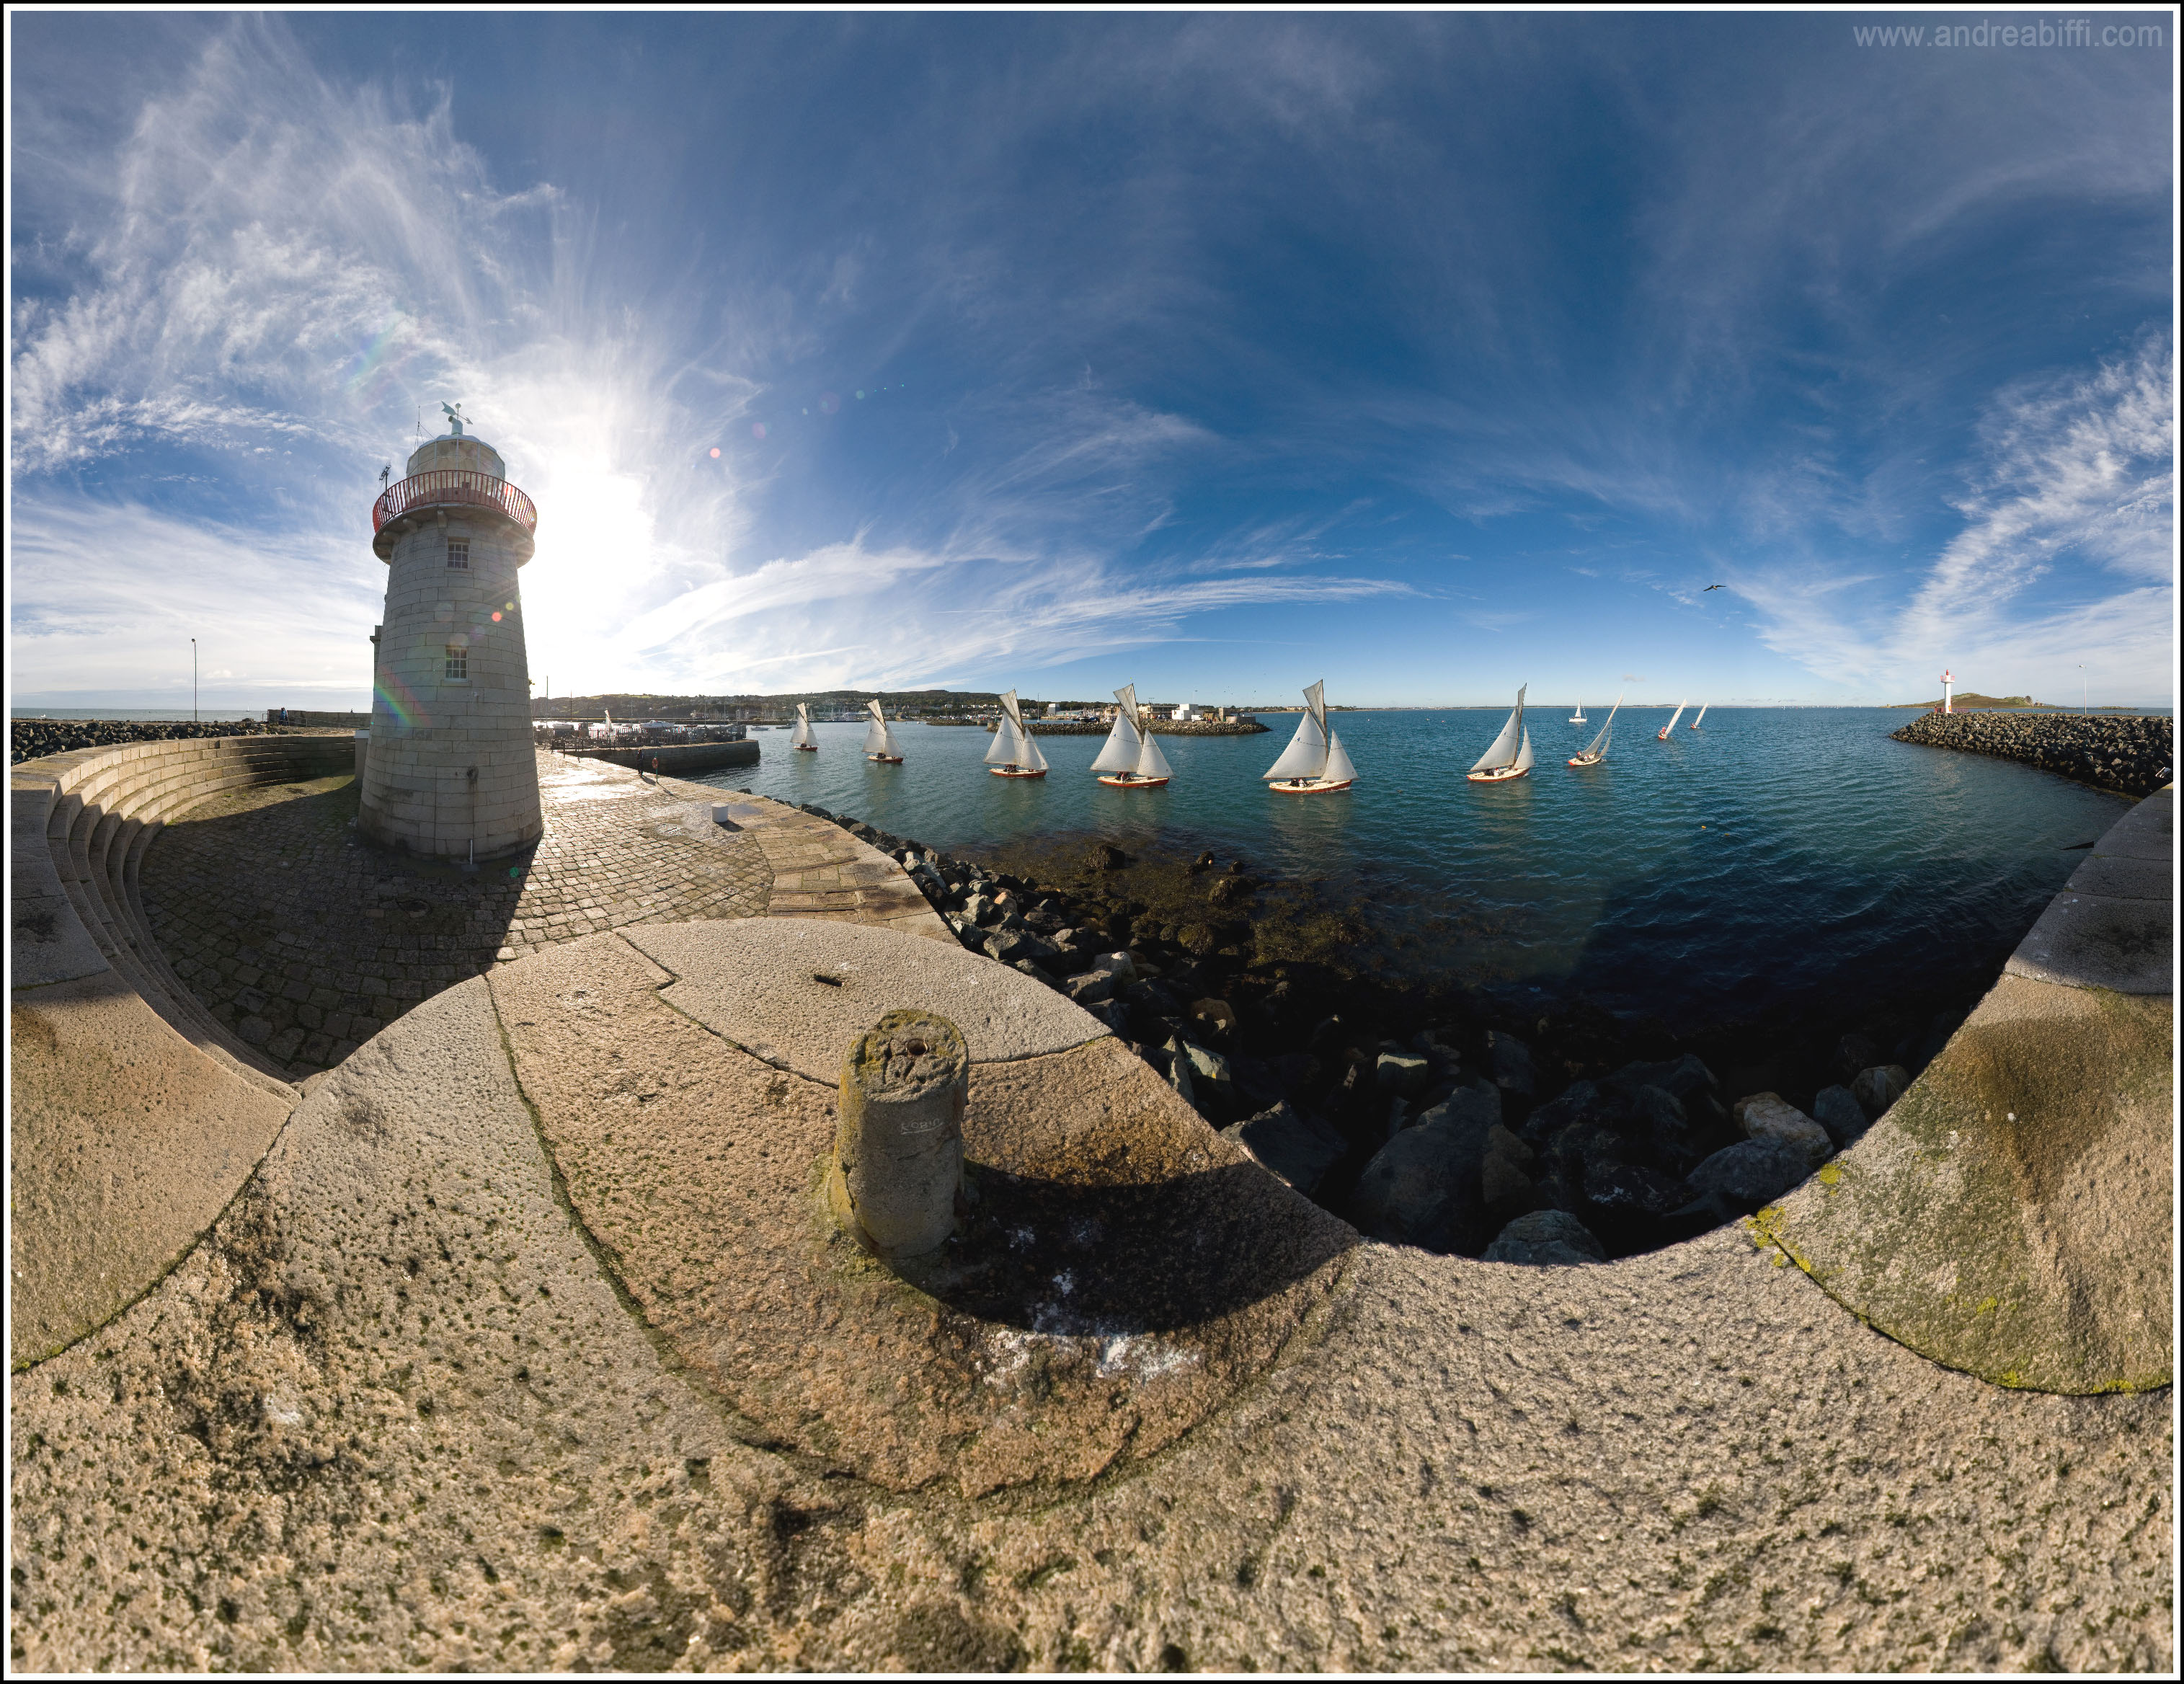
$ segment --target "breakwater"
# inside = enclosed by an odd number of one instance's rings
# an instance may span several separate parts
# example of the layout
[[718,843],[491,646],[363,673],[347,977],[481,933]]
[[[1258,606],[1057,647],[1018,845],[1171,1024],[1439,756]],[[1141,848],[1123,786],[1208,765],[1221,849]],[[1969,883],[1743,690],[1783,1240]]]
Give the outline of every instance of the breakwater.
[[2173,718],[2155,717],[1928,713],[1890,734],[1897,741],[2020,761],[2095,787],[2142,798],[2171,781],[2173,775]]
[[679,777],[729,767],[755,765],[760,758],[760,744],[750,739],[718,742],[665,744],[622,748],[574,748],[560,750],[573,757],[595,759],[637,770]]
[[[1255,720],[1181,722],[1155,719],[1148,726],[1153,734],[1173,736],[1245,736],[1266,733],[1270,728]],[[1034,719],[1026,722],[1034,735],[1084,735],[1105,737],[1113,729],[1112,724],[1096,722]]]
[[1200,1112],[1304,1195],[1376,1237],[1454,1254],[1563,1262],[1652,1251],[1758,1208],[1855,1140],[1945,1043],[1978,991],[1867,998],[1858,1015],[1788,1018],[1688,1038],[1579,1003],[1522,1012],[1451,977],[1402,983],[1373,971],[1356,922],[1310,885],[1281,879],[1208,850],[1181,857],[1082,837],[979,862],[950,855],[808,803],[803,807],[896,858],[962,943],[1063,993],[1104,1022]]
[[11,720],[11,764],[77,750],[143,741],[226,738],[274,733],[279,729],[253,720],[235,721],[35,720]]

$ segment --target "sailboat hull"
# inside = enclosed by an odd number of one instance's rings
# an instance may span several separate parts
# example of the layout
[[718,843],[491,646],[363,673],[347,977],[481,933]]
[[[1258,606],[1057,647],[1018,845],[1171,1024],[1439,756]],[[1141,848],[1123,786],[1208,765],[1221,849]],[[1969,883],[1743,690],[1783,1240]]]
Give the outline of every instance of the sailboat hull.
[[1140,778],[1128,773],[1101,775],[1098,781],[1103,784],[1120,789],[1148,789],[1165,787],[1170,780],[1167,777],[1152,778]]
[[1669,728],[1664,728],[1657,733],[1657,741],[1666,741],[1669,739],[1670,733]]
[[1502,767],[1468,772],[1466,776],[1468,781],[1486,783],[1493,783],[1509,781],[1528,776],[1530,768]]
[[1604,762],[1605,755],[1581,755],[1568,759],[1567,764],[1573,767],[1584,767],[1599,765]]
[[1032,769],[1022,768],[1011,766],[989,767],[990,775],[1002,778],[1042,778],[1047,776],[1047,768]]
[[904,762],[904,756],[874,753],[867,755],[866,758],[872,762],[883,764],[899,765]]
[[1278,781],[1268,786],[1275,792],[1293,795],[1308,795],[1347,791],[1352,787],[1353,780],[1332,781],[1324,779],[1310,778],[1306,779]]
[[794,746],[797,751],[816,753],[817,750],[816,744],[796,744]]

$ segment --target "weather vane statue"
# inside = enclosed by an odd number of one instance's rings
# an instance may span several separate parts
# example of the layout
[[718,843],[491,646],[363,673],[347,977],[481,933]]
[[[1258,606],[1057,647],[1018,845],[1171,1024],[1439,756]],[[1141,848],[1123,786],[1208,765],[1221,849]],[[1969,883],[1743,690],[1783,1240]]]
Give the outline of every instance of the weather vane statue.
[[464,437],[464,418],[460,404],[451,405],[443,401],[442,408],[449,419],[451,426],[451,437]]

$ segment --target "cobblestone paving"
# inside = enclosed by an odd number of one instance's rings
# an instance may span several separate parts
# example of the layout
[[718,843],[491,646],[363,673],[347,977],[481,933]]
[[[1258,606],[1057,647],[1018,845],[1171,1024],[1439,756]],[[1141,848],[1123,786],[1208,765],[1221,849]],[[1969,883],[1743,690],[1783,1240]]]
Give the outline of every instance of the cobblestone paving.
[[477,869],[419,860],[361,841],[352,826],[358,795],[353,778],[268,786],[217,797],[167,827],[143,856],[140,890],[152,929],[179,977],[222,1023],[292,1081],[337,1063],[390,1020],[452,984],[550,945],[626,924],[764,915],[773,873],[755,834],[716,829],[697,805],[721,792],[668,780],[655,784],[603,763],[540,755],[546,834],[529,855]]

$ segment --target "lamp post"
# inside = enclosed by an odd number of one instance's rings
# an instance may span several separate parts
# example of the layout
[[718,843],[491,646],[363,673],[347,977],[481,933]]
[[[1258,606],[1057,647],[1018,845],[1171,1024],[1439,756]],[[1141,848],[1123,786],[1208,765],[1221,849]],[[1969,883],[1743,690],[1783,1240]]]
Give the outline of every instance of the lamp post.
[[192,723],[198,722],[198,641],[194,637],[191,640],[192,653]]

